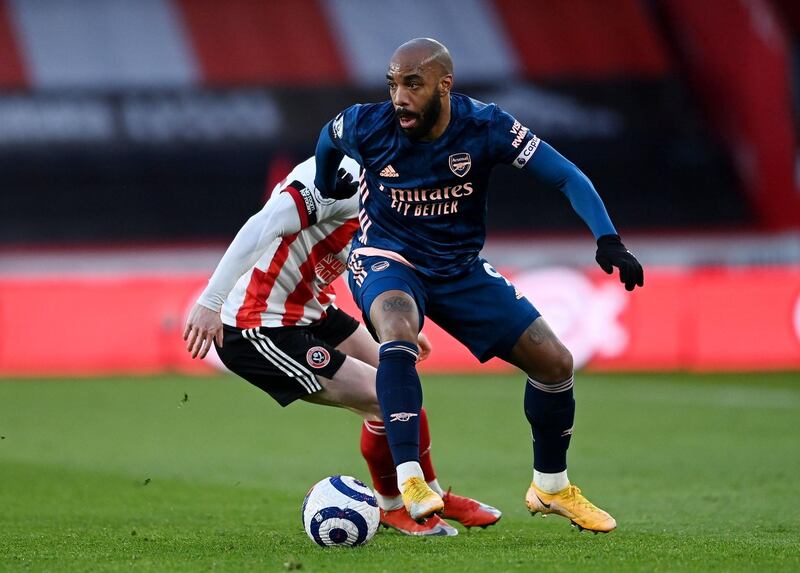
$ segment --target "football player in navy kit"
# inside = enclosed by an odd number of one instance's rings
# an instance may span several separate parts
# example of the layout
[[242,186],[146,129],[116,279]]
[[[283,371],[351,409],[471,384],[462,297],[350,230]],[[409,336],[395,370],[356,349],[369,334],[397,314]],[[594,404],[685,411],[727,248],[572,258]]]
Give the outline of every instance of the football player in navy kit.
[[488,178],[496,164],[510,164],[529,173],[539,183],[562,191],[597,239],[596,261],[609,274],[616,266],[627,291],[644,284],[642,266],[624,246],[591,182],[579,169],[495,104],[485,104],[453,91],[453,66],[448,50],[436,40],[421,38],[400,45],[390,60],[386,76],[390,101],[348,107],[322,129],[316,152],[316,186],[324,196],[339,198],[344,187],[336,184],[338,163],[346,153],[364,167],[357,186],[360,197],[359,226],[348,262],[352,293],[371,331],[381,343],[377,392],[404,502],[412,518],[423,519],[442,509],[441,497],[426,485],[418,461],[418,425],[423,396],[416,368],[418,334],[427,315],[467,347],[481,362],[497,356],[526,372],[524,408],[532,429],[534,457],[533,480],[525,497],[529,511],[562,515],[580,528],[605,533],[617,527],[612,516],[590,503],[568,479],[566,455],[572,432],[575,411],[572,356],[531,303],[479,255],[485,238]]

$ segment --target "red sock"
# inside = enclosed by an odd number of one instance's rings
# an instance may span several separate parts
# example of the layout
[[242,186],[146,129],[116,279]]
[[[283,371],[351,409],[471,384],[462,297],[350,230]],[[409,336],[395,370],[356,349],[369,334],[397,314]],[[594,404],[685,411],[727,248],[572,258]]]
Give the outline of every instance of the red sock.
[[430,482],[436,479],[436,475],[430,453],[431,447],[431,439],[426,411],[423,407],[420,413],[420,430],[419,434],[420,452],[420,464],[426,481]]
[[383,496],[394,497],[400,494],[397,487],[396,469],[389,446],[383,422],[364,421],[361,433],[361,452],[366,462],[371,475],[374,489]]
[[[396,469],[388,443],[384,426],[382,422],[365,421],[362,426],[360,447],[362,455],[366,462],[371,475],[374,489],[383,496],[392,497],[400,495],[397,485]],[[420,462],[426,481],[436,480],[436,474],[432,462],[430,452],[431,442],[427,417],[424,407],[420,414]]]

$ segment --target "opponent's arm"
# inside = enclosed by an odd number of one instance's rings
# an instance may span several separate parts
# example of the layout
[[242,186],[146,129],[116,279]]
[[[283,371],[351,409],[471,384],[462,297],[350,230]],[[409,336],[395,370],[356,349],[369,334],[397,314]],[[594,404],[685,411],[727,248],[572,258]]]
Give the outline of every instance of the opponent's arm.
[[187,350],[193,357],[204,358],[214,340],[222,347],[223,333],[220,310],[226,298],[240,277],[251,268],[274,240],[279,237],[299,232],[301,228],[301,223],[295,202],[289,193],[280,193],[244,224],[226,251],[216,268],[208,284],[190,313],[182,336],[187,342]]
[[573,208],[589,227],[597,241],[596,261],[606,273],[612,274],[614,265],[620,269],[620,281],[625,284],[625,288],[630,291],[644,283],[642,266],[630,251],[625,248],[611,221],[604,204],[588,177],[547,143],[540,141],[531,159],[525,164],[524,169],[544,184],[557,188],[567,196]]

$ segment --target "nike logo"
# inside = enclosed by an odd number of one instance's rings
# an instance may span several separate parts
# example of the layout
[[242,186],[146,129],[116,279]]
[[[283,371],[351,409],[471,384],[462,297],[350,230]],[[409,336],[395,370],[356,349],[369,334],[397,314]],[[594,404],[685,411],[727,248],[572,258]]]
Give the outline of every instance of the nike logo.
[[545,508],[549,509],[551,508],[550,504],[546,503],[536,494],[534,494],[536,498]]

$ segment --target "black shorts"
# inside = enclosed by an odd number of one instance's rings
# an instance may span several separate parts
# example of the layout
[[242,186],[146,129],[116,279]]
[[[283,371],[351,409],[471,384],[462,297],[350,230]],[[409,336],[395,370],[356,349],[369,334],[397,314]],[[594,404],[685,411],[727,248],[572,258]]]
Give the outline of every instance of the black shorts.
[[337,308],[332,307],[327,310],[325,318],[309,326],[267,327],[241,329],[224,325],[224,345],[215,347],[221,360],[228,369],[268,393],[283,407],[298,399],[322,390],[317,375],[332,379],[347,357],[335,348],[355,332],[359,324],[354,318]]

